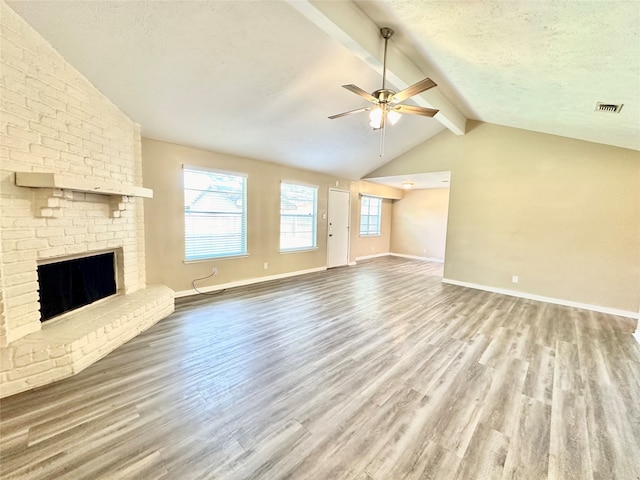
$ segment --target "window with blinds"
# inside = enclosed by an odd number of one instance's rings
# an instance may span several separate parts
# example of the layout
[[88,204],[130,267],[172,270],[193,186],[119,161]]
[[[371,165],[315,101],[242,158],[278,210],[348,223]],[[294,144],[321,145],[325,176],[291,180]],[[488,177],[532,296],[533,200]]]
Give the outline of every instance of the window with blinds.
[[363,195],[361,198],[360,233],[361,236],[377,236],[381,235],[381,211],[382,199],[380,198],[367,196]]
[[315,248],[316,244],[317,187],[282,182],[281,188],[280,251],[288,251]]
[[185,260],[197,260],[228,256],[242,255],[247,254],[246,175],[212,171],[188,167],[184,167],[184,206],[185,228]]

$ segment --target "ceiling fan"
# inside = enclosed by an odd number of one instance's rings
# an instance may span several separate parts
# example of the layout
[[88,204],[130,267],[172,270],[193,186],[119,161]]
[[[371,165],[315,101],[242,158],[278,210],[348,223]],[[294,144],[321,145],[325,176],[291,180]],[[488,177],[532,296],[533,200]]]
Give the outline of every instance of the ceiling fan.
[[342,85],[342,87],[366,99],[375,105],[329,116],[328,119],[337,119],[351,114],[369,111],[370,123],[374,130],[381,129],[380,156],[384,155],[384,140],[385,128],[387,121],[393,125],[398,121],[402,114],[408,114],[432,117],[439,111],[435,109],[399,104],[405,100],[438,85],[428,77],[398,92],[386,88],[386,66],[388,41],[395,32],[390,28],[384,27],[379,30],[384,40],[384,46],[383,67],[382,88],[370,94],[354,84]]

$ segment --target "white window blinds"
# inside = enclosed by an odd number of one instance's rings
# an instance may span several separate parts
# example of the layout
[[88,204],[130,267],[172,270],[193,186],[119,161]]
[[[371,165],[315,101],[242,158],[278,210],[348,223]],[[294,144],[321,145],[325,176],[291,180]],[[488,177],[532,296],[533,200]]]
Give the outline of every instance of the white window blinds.
[[196,260],[227,256],[243,255],[247,253],[246,188],[247,179],[245,175],[211,171],[184,166],[184,206],[185,228],[185,260]]

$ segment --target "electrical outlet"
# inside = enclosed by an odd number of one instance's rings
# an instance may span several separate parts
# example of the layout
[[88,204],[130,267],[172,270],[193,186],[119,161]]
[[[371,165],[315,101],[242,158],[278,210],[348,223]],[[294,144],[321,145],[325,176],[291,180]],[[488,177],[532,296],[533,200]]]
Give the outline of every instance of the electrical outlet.
[[519,277],[517,275],[513,275],[512,278],[512,283],[517,284],[519,280]]
[[218,272],[217,268],[215,267],[213,267],[211,273],[212,275],[216,275]]
[[269,265],[268,262],[264,262],[264,269],[268,269]]

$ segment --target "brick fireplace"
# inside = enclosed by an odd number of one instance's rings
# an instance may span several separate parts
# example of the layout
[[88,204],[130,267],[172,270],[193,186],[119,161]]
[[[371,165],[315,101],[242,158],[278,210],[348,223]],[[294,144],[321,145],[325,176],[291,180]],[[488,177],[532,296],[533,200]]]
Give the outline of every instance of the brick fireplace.
[[[174,311],[173,292],[167,287],[145,285],[144,198],[152,197],[152,191],[143,188],[140,128],[125,115],[58,54],[47,42],[4,3],[0,2],[2,30],[0,49],[1,72],[0,223],[0,396],[6,396],[60,379],[78,372]],[[59,259],[105,251],[118,251],[118,290],[116,295],[41,323],[37,273],[38,264]]]

